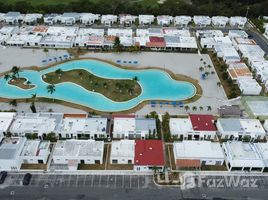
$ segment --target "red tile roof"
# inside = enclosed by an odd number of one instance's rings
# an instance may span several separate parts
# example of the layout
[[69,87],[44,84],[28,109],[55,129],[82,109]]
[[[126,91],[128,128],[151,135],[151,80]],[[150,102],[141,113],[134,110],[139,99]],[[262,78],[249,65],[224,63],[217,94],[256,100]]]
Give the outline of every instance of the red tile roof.
[[149,36],[149,42],[146,42],[146,46],[149,47],[165,47],[166,45],[164,38],[162,37],[151,36],[150,38]]
[[87,118],[87,114],[64,114],[63,117],[65,118],[69,117],[70,118]]
[[214,116],[210,115],[202,115],[192,114],[189,116],[192,124],[193,130],[198,131],[216,131],[216,128],[214,124]]
[[163,145],[161,140],[136,140],[135,143],[135,154],[134,161],[135,165],[148,166],[163,166],[164,164]]
[[116,114],[112,115],[112,118],[135,118],[135,115],[119,114]]
[[180,168],[191,168],[196,167],[194,168],[198,167],[201,167],[201,163],[200,160],[190,159],[177,159],[176,162],[176,166]]

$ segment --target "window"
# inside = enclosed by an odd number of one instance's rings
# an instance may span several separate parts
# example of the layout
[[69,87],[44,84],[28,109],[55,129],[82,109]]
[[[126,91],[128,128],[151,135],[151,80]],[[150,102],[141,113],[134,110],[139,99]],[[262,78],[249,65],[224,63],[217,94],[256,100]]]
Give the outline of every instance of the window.
[[117,164],[118,162],[118,160],[113,159],[112,162],[113,164]]
[[132,160],[128,160],[128,164],[132,164]]
[[95,160],[95,164],[100,164],[100,160]]
[[220,161],[216,161],[215,165],[221,165],[222,162]]

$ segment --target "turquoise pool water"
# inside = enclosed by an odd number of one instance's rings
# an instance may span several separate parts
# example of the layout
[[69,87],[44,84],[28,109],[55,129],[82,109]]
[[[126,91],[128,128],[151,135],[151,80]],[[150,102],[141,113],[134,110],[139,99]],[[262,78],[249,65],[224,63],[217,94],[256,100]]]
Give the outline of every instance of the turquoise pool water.
[[[31,98],[32,94],[37,94],[37,97],[53,98],[85,106],[96,110],[110,112],[121,111],[130,109],[136,106],[144,100],[162,100],[177,101],[190,98],[195,95],[196,89],[192,83],[176,81],[170,77],[168,73],[160,70],[125,70],[104,62],[93,60],[76,60],[57,65],[39,72],[30,70],[26,70],[19,72],[20,76],[28,79],[35,87],[29,90],[25,90],[9,84],[7,82],[2,76],[0,79],[0,97],[13,99],[20,98]],[[56,90],[53,94],[49,94],[46,88],[48,84],[41,79],[43,75],[61,68],[63,70],[84,69],[97,76],[112,79],[133,79],[136,75],[142,88],[142,94],[131,100],[123,102],[115,102],[109,99],[102,94],[89,91],[76,84],[69,82],[56,84]]]

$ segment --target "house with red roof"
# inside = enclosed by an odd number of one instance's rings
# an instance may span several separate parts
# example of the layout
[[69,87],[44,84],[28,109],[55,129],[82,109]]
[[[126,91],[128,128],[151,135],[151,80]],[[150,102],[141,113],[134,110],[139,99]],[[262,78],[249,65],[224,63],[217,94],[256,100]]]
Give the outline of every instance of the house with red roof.
[[151,48],[153,48],[162,49],[166,47],[166,43],[164,37],[151,36],[150,35],[149,40],[150,41],[146,42],[146,47]]
[[212,140],[216,139],[216,132],[217,130],[215,125],[214,124],[214,116],[210,115],[190,114],[188,118],[171,118],[169,124],[171,134],[174,138],[178,138],[181,140]]
[[213,120],[215,120],[213,115],[208,115],[194,114],[190,114],[189,117],[190,120],[192,125],[193,130],[193,134],[189,135],[189,139],[202,140],[211,140],[216,139],[216,132],[217,130]]
[[148,171],[152,170],[156,167],[161,170],[163,170],[164,164],[164,159],[163,144],[161,140],[136,140],[135,143],[135,147],[134,166],[134,170],[137,171]]

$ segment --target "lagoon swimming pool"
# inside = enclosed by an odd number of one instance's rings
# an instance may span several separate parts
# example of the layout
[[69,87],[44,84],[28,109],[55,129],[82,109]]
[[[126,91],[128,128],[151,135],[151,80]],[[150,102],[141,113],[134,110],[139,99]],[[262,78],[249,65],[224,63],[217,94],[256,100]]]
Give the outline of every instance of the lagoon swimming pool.
[[[0,77],[0,97],[4,98],[15,99],[31,98],[33,93],[39,97],[52,98],[88,107],[99,111],[112,112],[128,110],[136,106],[140,103],[146,100],[161,100],[178,101],[188,99],[195,95],[196,89],[192,83],[173,80],[169,74],[163,71],[154,69],[138,70],[128,70],[117,67],[108,63],[95,60],[88,60],[78,60],[66,62],[40,71],[24,70],[19,73],[20,77],[24,77],[30,81],[31,85],[35,85],[34,88],[25,90],[13,85],[8,84],[4,77]],[[58,69],[65,71],[76,69],[84,69],[97,76],[109,79],[133,79],[133,77],[137,76],[139,80],[138,82],[142,88],[142,92],[139,96],[128,101],[118,102],[113,101],[101,94],[87,90],[80,86],[70,82],[56,84],[56,90],[53,94],[49,94],[46,88],[48,84],[42,80],[42,76],[50,72],[53,72]]]

